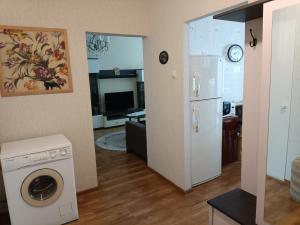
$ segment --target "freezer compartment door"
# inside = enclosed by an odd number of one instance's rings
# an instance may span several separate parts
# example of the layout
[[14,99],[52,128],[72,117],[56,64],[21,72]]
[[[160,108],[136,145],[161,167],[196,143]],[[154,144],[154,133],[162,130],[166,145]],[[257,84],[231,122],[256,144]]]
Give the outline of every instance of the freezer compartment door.
[[206,100],[191,103],[191,116],[192,120],[191,124],[192,132],[192,149],[191,153],[192,169],[192,185],[194,186],[205,182],[213,179],[221,175],[222,143],[222,99],[214,99],[210,100]]
[[215,56],[204,56],[197,55],[193,56],[190,56],[189,68],[190,80],[190,101],[198,100],[216,98],[222,97],[223,93],[223,61],[221,57]]

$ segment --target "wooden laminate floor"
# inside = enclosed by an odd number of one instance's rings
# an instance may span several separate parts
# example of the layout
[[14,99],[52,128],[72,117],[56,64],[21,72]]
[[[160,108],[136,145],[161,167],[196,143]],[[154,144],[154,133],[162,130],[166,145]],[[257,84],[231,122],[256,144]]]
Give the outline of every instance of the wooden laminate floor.
[[[133,155],[125,153],[104,150],[96,147],[96,154],[98,169],[99,186],[97,190],[78,196],[78,203],[80,219],[69,224],[71,225],[208,225],[208,219],[209,215],[208,208],[206,201],[216,196],[240,186],[240,163],[234,163],[224,168],[222,176],[210,182],[193,189],[190,193],[184,194],[172,185],[153,172],[145,165],[143,161]],[[105,133],[122,129],[122,127],[110,130],[100,130],[95,132],[95,139]]]
[[284,182],[268,177],[266,181],[266,185],[265,208],[265,220],[269,223],[273,225],[300,225],[300,204],[296,202],[290,197],[289,190],[290,187],[288,182]]
[[[154,173],[145,165],[143,161],[131,154],[103,150],[96,147],[96,151],[98,170],[99,187],[96,191],[78,196],[80,219],[70,224],[75,225],[159,225],[208,225],[208,208],[206,201],[216,196],[240,186],[240,163],[235,163],[224,168],[222,176],[210,182],[195,188],[192,192],[185,194]],[[99,130],[95,132],[95,139],[105,133],[111,132],[122,129],[120,128],[105,130]]]

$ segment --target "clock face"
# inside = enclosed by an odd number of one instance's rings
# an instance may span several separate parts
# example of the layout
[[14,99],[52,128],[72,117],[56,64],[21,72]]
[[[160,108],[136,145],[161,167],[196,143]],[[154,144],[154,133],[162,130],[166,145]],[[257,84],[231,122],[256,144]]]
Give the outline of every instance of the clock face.
[[244,53],[242,47],[239,45],[234,45],[230,46],[230,47],[228,51],[228,57],[230,61],[234,62],[238,62],[242,60]]

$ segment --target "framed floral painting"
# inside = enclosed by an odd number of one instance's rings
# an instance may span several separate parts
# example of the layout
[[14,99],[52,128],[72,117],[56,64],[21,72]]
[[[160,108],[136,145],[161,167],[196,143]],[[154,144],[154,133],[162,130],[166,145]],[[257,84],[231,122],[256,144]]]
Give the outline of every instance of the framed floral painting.
[[1,96],[15,96],[41,94],[63,93],[72,92],[72,81],[67,40],[67,35],[66,30],[62,29],[39,28],[23,27],[0,26],[0,80]]

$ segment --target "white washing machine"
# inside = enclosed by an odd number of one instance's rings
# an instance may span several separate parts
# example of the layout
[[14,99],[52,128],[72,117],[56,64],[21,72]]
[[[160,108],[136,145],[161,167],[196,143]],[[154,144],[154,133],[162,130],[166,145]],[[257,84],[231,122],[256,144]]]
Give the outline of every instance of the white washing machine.
[[55,135],[51,136],[37,138],[1,144],[1,162],[6,193],[10,216],[12,225],[60,225],[78,219],[78,214],[76,194],[72,152],[72,146],[69,140],[63,135]]

